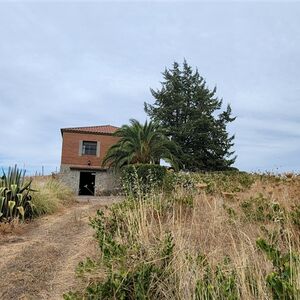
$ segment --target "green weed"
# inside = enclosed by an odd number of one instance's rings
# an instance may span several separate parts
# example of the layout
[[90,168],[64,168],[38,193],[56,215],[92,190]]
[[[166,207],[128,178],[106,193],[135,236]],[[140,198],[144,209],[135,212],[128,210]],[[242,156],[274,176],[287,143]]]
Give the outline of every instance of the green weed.
[[296,282],[298,278],[299,270],[299,255],[294,253],[291,251],[283,253],[273,244],[269,244],[263,239],[258,239],[256,243],[257,243],[258,248],[264,252],[269,260],[271,261],[273,266],[273,270],[267,275],[266,280],[267,283],[272,292],[273,298],[275,300],[295,300],[300,298],[300,292],[297,288]]

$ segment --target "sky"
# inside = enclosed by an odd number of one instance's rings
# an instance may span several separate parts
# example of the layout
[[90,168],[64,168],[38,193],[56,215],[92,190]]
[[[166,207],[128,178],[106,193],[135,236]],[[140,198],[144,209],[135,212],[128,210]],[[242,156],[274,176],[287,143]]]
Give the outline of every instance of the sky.
[[175,61],[182,63],[185,58],[191,66],[198,69],[210,88],[217,87],[217,95],[223,99],[224,105],[231,104],[233,114],[238,118],[229,126],[229,131],[236,136],[234,149],[238,157],[235,166],[244,171],[300,172],[300,2],[225,2],[176,2],[172,1],[138,2],[74,2],[70,1],[62,2],[6,2],[0,1],[0,167],[17,164],[32,173],[41,172],[43,166],[46,173],[60,169],[61,141],[60,128],[67,127],[109,124],[117,126],[127,123],[130,118],[135,118],[143,122],[147,117],[143,109],[143,102],[154,103],[149,88],[160,88],[161,72]]

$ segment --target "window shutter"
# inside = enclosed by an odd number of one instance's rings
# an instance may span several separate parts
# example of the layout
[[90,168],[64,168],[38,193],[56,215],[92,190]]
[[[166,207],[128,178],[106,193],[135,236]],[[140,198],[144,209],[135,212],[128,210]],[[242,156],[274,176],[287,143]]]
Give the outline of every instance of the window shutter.
[[79,141],[79,156],[82,156],[82,149],[83,141],[81,141],[83,140]]
[[97,157],[100,157],[100,143],[101,142],[97,141]]

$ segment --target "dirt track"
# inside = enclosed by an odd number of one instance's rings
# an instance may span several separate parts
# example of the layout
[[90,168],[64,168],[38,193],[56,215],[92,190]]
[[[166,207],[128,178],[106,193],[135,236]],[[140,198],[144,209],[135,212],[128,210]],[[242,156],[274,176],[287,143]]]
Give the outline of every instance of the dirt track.
[[79,203],[61,212],[50,216],[46,216],[36,220],[30,224],[26,225],[20,234],[0,236],[0,300],[13,299],[62,299],[62,294],[76,286],[76,282],[75,269],[79,262],[88,256],[93,256],[97,250],[96,243],[93,238],[93,229],[88,225],[89,221],[89,216],[93,216],[97,209],[113,202],[110,198],[92,202]]

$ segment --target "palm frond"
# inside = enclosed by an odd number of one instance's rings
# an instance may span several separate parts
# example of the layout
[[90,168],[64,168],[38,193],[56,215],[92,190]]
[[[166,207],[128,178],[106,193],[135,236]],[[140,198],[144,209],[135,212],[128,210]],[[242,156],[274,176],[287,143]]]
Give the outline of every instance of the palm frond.
[[109,149],[103,161],[103,166],[107,166],[117,170],[128,164],[143,163],[155,163],[163,159],[167,161],[174,167],[179,166],[179,147],[173,142],[168,139],[162,132],[158,124],[151,121],[147,121],[143,124],[134,119],[130,119],[130,125],[124,125],[115,132],[115,136],[120,137],[119,141]]

